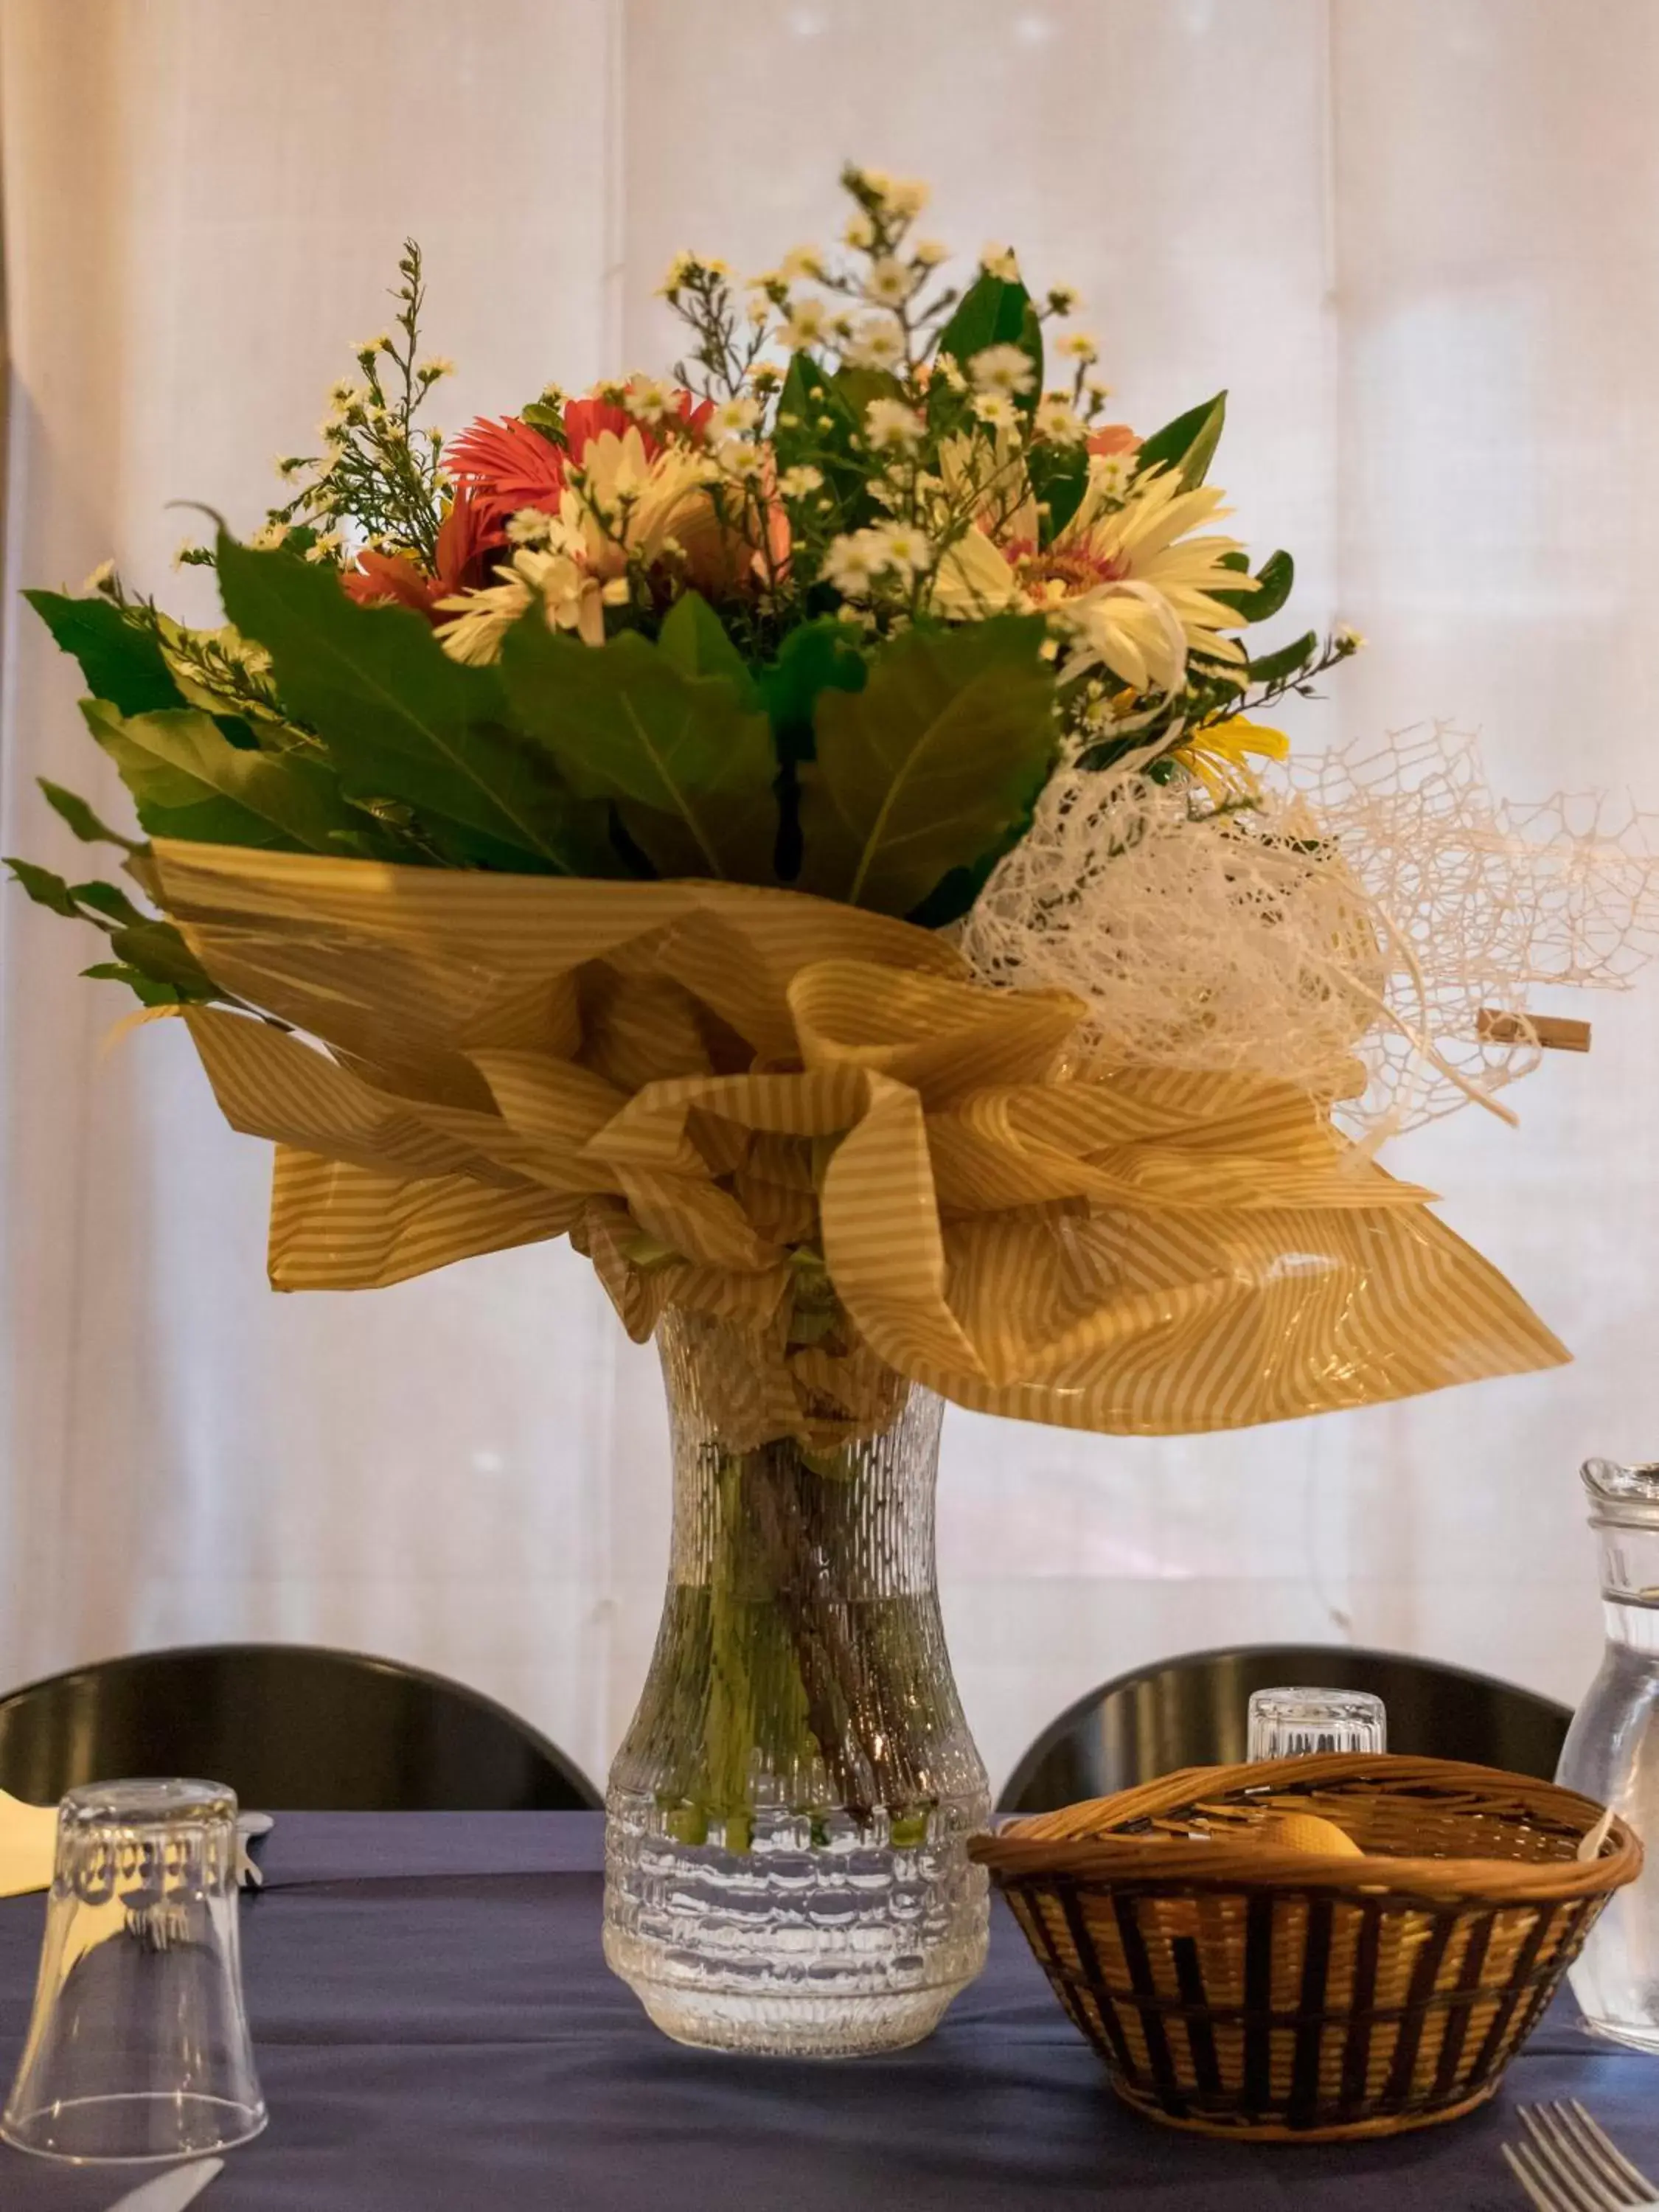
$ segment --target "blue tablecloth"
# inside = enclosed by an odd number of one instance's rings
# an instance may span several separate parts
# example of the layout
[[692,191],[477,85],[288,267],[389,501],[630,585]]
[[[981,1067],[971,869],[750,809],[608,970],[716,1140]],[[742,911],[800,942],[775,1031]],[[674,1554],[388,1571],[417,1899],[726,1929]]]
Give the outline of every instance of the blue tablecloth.
[[[1182,2207],[1182,2212],[1253,2212],[1285,2203],[1342,2212],[1496,2212],[1523,2203],[1498,2157],[1516,2100],[1578,2096],[1603,2118],[1637,2162],[1659,2176],[1659,2062],[1589,2039],[1561,2002],[1513,2069],[1504,2099],[1465,2122],[1385,2142],[1297,2148],[1216,2145],[1159,2130],[1116,2105],[1092,2053],[1068,2025],[1001,1904],[995,1907],[990,1967],[927,2043],[888,2059],[824,2064],[728,2058],[684,2051],[658,2035],[599,1954],[600,1826],[598,1815],[295,1815],[282,1817],[264,1850],[268,1887],[246,1910],[246,1976],[271,2124],[202,2198],[203,2212],[1011,2212],[1010,2208]],[[0,2148],[3,2212],[100,2212],[138,2174],[62,2169]],[[44,1909],[35,1898],[0,1903],[0,2063],[10,2073],[26,2020]]]

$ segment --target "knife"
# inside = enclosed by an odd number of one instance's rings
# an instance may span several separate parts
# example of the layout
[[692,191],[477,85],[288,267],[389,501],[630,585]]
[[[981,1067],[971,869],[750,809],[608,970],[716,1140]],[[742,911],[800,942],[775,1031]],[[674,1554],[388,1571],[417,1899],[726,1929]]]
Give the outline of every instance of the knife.
[[224,2160],[215,2158],[172,2168],[119,2198],[107,2209],[107,2212],[182,2212],[222,2170]]

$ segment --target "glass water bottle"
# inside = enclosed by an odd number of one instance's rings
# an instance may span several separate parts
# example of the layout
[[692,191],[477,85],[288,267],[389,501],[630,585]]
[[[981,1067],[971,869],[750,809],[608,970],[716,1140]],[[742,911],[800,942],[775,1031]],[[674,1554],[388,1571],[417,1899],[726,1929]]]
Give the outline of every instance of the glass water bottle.
[[1600,1671],[1575,1716],[1560,1759],[1558,1781],[1623,1816],[1649,1847],[1649,1858],[1639,1881],[1615,1893],[1570,1972],[1571,1985],[1588,2025],[1603,2033],[1648,2050],[1659,2051],[1659,1463],[1630,1466],[1593,1458],[1582,1468],[1592,1526],[1600,1537],[1607,1645]]

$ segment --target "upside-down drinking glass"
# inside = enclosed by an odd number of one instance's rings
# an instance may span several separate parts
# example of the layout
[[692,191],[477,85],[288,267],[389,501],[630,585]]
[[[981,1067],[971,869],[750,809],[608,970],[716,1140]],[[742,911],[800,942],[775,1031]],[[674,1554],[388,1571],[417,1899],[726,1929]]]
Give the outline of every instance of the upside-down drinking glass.
[[173,1778],[90,1784],[71,1790],[60,1805],[54,1871],[33,2010],[24,2051],[0,2127],[5,2140],[21,2149],[69,2160],[158,2160],[198,2157],[248,2140],[266,2123],[241,1996],[238,1915],[236,1802],[233,1792],[212,1783]]
[[1380,1754],[1387,1749],[1386,1715],[1382,1699],[1368,1692],[1289,1686],[1254,1692],[1249,1701],[1248,1758],[1252,1762],[1288,1757],[1329,1753]]

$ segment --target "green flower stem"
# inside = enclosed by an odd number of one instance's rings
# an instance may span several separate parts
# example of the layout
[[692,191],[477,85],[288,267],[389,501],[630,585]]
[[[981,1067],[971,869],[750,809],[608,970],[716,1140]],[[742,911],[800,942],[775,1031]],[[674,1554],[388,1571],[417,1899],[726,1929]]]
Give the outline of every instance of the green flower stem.
[[672,1795],[669,1825],[681,1842],[702,1843],[718,1828],[727,1850],[743,1852],[751,1844],[757,1796],[796,1781],[816,1838],[826,1814],[842,1810],[863,1827],[884,1810],[896,1841],[918,1841],[926,1832],[928,1797],[906,1691],[928,1666],[924,1624],[908,1599],[851,1600],[840,1578],[838,1523],[848,1520],[848,1474],[810,1463],[799,1445],[781,1440],[745,1454],[721,1454],[712,1476],[715,1523],[708,1586],[677,1592],[678,1662],[672,1697],[682,1720],[673,1735],[687,1750]]

